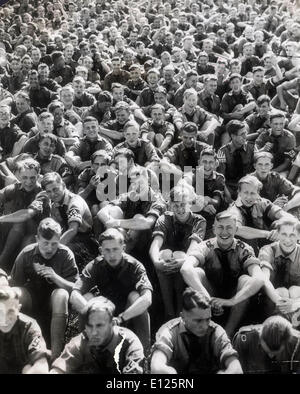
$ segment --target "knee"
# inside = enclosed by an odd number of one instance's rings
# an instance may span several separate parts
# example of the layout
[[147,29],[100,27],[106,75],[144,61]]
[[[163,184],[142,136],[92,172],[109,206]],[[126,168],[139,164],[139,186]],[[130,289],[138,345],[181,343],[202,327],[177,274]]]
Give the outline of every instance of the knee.
[[284,298],[289,298],[290,294],[289,296],[289,290],[283,287],[279,287],[281,288],[277,288],[276,291],[279,295],[280,296]]
[[300,286],[292,286],[289,288],[289,292],[290,298],[296,298],[300,297]]
[[144,219],[145,218],[144,215],[140,214],[135,214],[137,215],[134,215],[133,219]]
[[64,308],[68,305],[69,297],[69,293],[64,289],[54,289],[51,295],[51,301],[52,309],[53,311],[57,311],[61,309],[62,308],[66,309]]

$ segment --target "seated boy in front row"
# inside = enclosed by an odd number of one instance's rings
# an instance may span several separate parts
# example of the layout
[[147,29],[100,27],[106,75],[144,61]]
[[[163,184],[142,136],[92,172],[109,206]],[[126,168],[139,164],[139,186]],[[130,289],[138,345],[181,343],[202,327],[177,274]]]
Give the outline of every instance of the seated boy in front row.
[[13,374],[21,373],[26,374],[48,373],[47,350],[40,328],[35,320],[19,312],[21,306],[16,292],[8,286],[0,286],[0,374],[8,373]]

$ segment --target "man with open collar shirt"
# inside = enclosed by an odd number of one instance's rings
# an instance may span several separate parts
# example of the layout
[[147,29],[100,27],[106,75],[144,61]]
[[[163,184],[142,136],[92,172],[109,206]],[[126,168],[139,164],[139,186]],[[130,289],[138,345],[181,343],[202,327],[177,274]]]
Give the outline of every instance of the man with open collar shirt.
[[134,332],[138,335],[144,347],[145,351],[149,350],[150,342],[150,325],[149,316],[147,310],[150,306],[152,302],[152,286],[149,280],[144,266],[137,260],[124,252],[125,248],[124,236],[116,229],[110,228],[101,234],[99,239],[100,249],[100,255],[85,267],[71,294],[71,303],[78,312],[83,313],[87,303],[84,295],[97,286],[99,293],[106,297],[116,305],[117,323],[122,324],[128,321],[133,325]]
[[242,176],[244,176],[253,170],[253,165],[255,146],[252,142],[247,142],[247,132],[246,125],[244,122],[237,120],[231,120],[226,127],[227,131],[231,138],[231,142],[221,147],[218,152],[217,157],[219,164],[218,171],[224,175],[226,180],[226,185],[233,199],[235,199],[237,195],[237,183]]
[[274,167],[273,171],[281,172],[287,174],[290,169],[291,161],[295,154],[294,150],[296,145],[295,137],[292,132],[289,131],[284,128],[285,122],[285,116],[282,112],[278,112],[270,115],[270,124],[271,128],[267,130],[262,132],[258,137],[255,142],[256,146],[259,151],[267,151],[273,154],[274,158]]
[[187,252],[187,257],[181,268],[181,272],[185,281],[188,285],[210,297],[213,297],[213,306],[222,312],[223,307],[231,308],[229,317],[227,321],[225,330],[229,336],[233,335],[235,330],[245,313],[248,303],[249,298],[258,292],[263,284],[262,274],[259,261],[255,256],[253,249],[246,243],[235,238],[237,230],[237,226],[235,218],[229,212],[225,211],[216,215],[214,226],[216,237],[206,241],[201,242],[196,245],[193,243]]

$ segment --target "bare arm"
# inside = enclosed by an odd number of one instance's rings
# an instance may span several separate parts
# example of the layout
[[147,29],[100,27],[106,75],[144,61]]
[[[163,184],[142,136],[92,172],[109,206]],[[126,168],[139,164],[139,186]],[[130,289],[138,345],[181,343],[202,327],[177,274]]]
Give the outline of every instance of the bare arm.
[[147,309],[151,306],[152,302],[152,292],[147,289],[142,291],[141,296],[131,305],[121,314],[124,320],[127,321],[133,318],[138,316],[147,311]]
[[33,209],[23,209],[13,213],[0,217],[0,223],[22,223],[34,217],[36,213]]
[[79,227],[79,226],[78,222],[71,222],[67,231],[63,234],[61,238],[61,243],[65,245],[66,245],[71,242],[73,238],[77,235]]
[[167,357],[165,353],[164,353],[160,350],[155,350],[152,356],[151,361],[151,374],[177,374],[177,371],[172,367],[167,365]]

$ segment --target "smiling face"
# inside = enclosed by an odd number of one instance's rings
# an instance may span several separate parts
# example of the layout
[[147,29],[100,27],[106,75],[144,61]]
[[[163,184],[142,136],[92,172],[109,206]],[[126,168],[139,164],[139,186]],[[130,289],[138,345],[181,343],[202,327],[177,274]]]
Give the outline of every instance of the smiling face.
[[177,219],[181,222],[187,222],[185,221],[189,218],[191,211],[191,203],[189,198],[185,196],[182,199],[182,201],[175,201],[171,203],[171,209]]
[[239,197],[240,197],[242,202],[246,207],[250,207],[254,205],[259,198],[260,197],[259,192],[257,186],[253,184],[249,184],[243,183],[241,186],[239,193]]
[[124,135],[126,142],[130,145],[128,146],[133,146],[133,148],[137,144],[140,133],[140,131],[135,127],[128,127],[124,133]]
[[182,141],[184,145],[186,148],[190,148],[193,147],[197,137],[197,131],[193,132],[194,133],[187,132],[183,130],[182,133],[181,138],[182,136]]
[[55,203],[59,203],[63,200],[65,191],[65,185],[62,183],[57,182],[54,182],[50,183],[45,186],[45,190],[49,198]]
[[285,118],[283,117],[275,117],[277,118],[273,118],[270,123],[272,131],[272,134],[276,137],[281,135],[283,131],[285,122]]
[[217,166],[217,162],[214,156],[206,154],[204,154],[199,161],[199,165],[202,166],[203,166],[204,172],[204,177],[207,178],[211,176],[213,172],[214,171],[215,171]]
[[98,132],[99,126],[97,121],[92,120],[92,121],[85,122],[84,125],[83,130],[84,128],[84,135],[86,135],[87,139],[91,141],[95,141],[98,137]]
[[16,106],[18,113],[22,113],[26,111],[30,108],[30,104],[29,104],[28,100],[25,99],[21,97],[19,97],[15,99]]
[[189,94],[186,96],[184,96],[184,107],[189,111],[191,111],[195,109],[197,105],[197,102],[198,98],[196,94]]
[[231,137],[233,145],[238,149],[242,147],[246,144],[247,140],[247,131],[245,127],[239,130],[238,130],[237,134],[232,134]]
[[218,245],[223,249],[227,249],[228,248],[232,245],[236,231],[237,229],[235,220],[232,218],[223,218],[225,219],[215,220],[214,227],[214,232],[216,236]]
[[42,138],[39,143],[39,153],[42,158],[48,158],[54,153],[56,146],[55,142],[48,138]]
[[295,226],[286,224],[288,225],[281,225],[280,229],[278,230],[279,242],[280,246],[283,251],[287,253],[291,253],[295,248],[300,238],[300,235],[295,228]]
[[33,169],[23,169],[18,172],[18,180],[20,181],[22,188],[28,192],[32,191],[36,186],[37,185],[38,175],[37,171],[36,171]]

